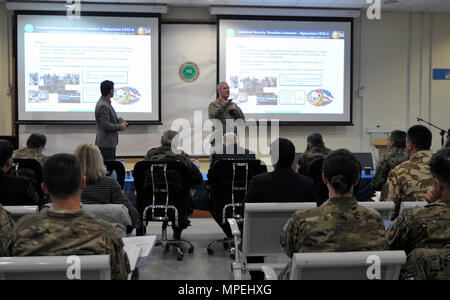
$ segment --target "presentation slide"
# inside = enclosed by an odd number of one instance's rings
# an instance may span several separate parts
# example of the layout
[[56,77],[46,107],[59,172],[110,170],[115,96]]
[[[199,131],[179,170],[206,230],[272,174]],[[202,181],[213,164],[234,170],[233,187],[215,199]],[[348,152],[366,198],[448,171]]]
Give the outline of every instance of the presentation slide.
[[156,121],[160,120],[159,111],[158,70],[158,18],[89,17],[83,16],[78,20],[70,20],[63,16],[48,16],[18,15],[18,96],[19,120],[78,121],[95,121],[94,113],[96,104],[101,95],[100,83],[105,80],[113,80],[115,89],[112,104],[118,115],[128,121]]
[[330,21],[272,21],[219,19],[219,81],[227,81],[230,87],[230,98],[234,100],[246,115],[246,119],[277,119],[283,122],[317,122],[321,123],[332,122],[351,123],[351,117],[351,21],[342,22]]

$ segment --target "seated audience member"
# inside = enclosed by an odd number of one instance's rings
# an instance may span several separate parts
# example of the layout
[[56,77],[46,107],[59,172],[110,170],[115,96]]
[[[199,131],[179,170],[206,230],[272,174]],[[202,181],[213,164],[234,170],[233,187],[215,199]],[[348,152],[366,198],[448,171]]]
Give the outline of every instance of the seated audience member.
[[381,158],[377,166],[376,171],[371,181],[371,185],[372,191],[380,191],[387,180],[389,175],[390,171],[398,165],[408,160],[408,154],[406,151],[406,132],[398,130],[395,130],[391,132],[388,140],[387,151]]
[[433,178],[433,189],[434,193],[426,200],[431,203],[422,208],[417,208],[403,213],[394,221],[386,232],[385,241],[385,248],[393,250],[404,250],[408,256],[406,265],[402,270],[400,277],[402,279],[431,280],[443,279],[450,280],[450,168],[450,148],[444,148],[436,153],[430,160],[430,168]]
[[392,170],[388,179],[381,192],[380,201],[393,201],[395,204],[395,210],[392,219],[394,220],[399,214],[401,202],[406,201],[425,201],[425,196],[427,189],[431,186],[433,181],[430,171],[429,162],[431,157],[430,148],[432,140],[432,134],[430,130],[424,126],[420,125],[415,125],[408,129],[407,136],[407,151],[410,156],[409,160],[399,165]]
[[[384,236],[384,223],[379,213],[374,210],[359,205],[353,196],[353,190],[360,178],[360,168],[358,160],[348,150],[340,149],[329,154],[323,164],[323,172],[324,182],[328,187],[330,199],[321,206],[310,210],[295,212],[285,226],[280,238],[280,243],[286,254],[290,257],[295,253],[322,252],[372,251],[383,250]],[[279,279],[288,279],[290,275],[290,262],[279,275]]]
[[320,157],[325,158],[332,150],[326,147],[323,141],[322,135],[319,133],[311,133],[307,138],[307,146],[304,153],[300,157],[298,163],[298,172],[304,175],[306,175],[309,166],[311,162]]
[[11,243],[13,239],[13,235],[14,222],[7,211],[5,210],[1,204],[0,205],[0,257],[9,256],[10,256],[10,243]]
[[122,204],[127,208],[134,227],[136,227],[139,219],[139,215],[136,209],[124,194],[119,183],[112,177],[106,176],[106,169],[103,163],[103,159],[100,151],[97,146],[90,144],[82,144],[77,147],[74,154],[78,159],[81,165],[83,175],[86,176],[86,186],[81,195],[81,200],[82,204]]
[[0,204],[5,205],[37,205],[39,201],[39,197],[29,179],[25,177],[7,175],[13,164],[12,153],[13,155],[13,147],[10,142],[4,140],[0,140]]
[[47,140],[45,135],[37,133],[31,134],[26,143],[26,147],[14,151],[13,158],[34,159],[38,161],[42,166],[46,158],[42,153],[45,149],[46,142]]
[[[160,147],[150,149],[147,153],[145,157],[146,160],[155,160],[180,161],[187,167],[191,177],[191,186],[199,184],[203,181],[203,177],[199,170],[191,161],[188,155],[181,150],[179,154],[172,152],[172,147],[177,148],[178,144],[178,132],[170,130],[166,130],[163,134]],[[190,223],[187,217],[193,209],[193,200],[188,198],[188,211],[184,212],[179,209],[179,226],[177,227],[173,226],[174,234],[174,239],[180,239],[182,230],[188,227]],[[170,173],[168,176],[168,180],[176,184],[180,182],[179,174]],[[149,179],[150,175],[145,177]]]
[[[251,181],[243,203],[257,203],[266,202],[270,203],[277,202],[316,202],[313,180],[308,177],[297,173],[292,169],[292,165],[295,155],[295,147],[291,141],[283,138],[280,138],[271,144],[271,157],[272,163],[275,167],[274,171],[254,176]],[[264,273],[257,271],[250,271],[251,278],[254,280],[264,280]],[[264,257],[248,257],[247,260],[252,263],[264,263]]]
[[126,279],[130,269],[128,259],[123,249],[123,241],[119,239],[115,230],[110,224],[82,210],[80,200],[82,191],[85,185],[86,178],[82,174],[81,167],[76,157],[69,154],[56,154],[47,159],[43,167],[43,189],[52,201],[52,207],[42,210],[39,214],[24,216],[17,223],[14,231],[15,237],[12,246],[12,256],[59,256],[82,255],[110,255],[112,279]]
[[295,147],[291,141],[283,138],[280,138],[271,144],[271,156],[272,162],[275,166],[274,171],[254,176],[251,181],[244,201],[245,203],[278,202],[316,202],[313,182],[310,178],[294,172],[292,165],[295,155]]
[[210,169],[216,161],[220,159],[228,159],[232,158],[237,159],[255,159],[255,153],[239,145],[238,138],[235,133],[230,132],[223,135],[223,145],[222,152],[216,152],[211,155],[210,164]]

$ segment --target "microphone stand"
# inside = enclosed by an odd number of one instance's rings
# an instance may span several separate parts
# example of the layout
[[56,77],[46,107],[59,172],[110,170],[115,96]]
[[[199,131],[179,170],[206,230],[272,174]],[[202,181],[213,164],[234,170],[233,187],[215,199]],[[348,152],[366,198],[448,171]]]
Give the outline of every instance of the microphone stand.
[[447,131],[446,131],[443,129],[436,126],[435,125],[420,118],[417,118],[417,121],[420,121],[426,123],[431,126],[439,130],[440,130],[441,140],[441,144],[443,148],[444,144],[444,137],[447,132],[447,137],[449,137],[450,135],[450,129]]

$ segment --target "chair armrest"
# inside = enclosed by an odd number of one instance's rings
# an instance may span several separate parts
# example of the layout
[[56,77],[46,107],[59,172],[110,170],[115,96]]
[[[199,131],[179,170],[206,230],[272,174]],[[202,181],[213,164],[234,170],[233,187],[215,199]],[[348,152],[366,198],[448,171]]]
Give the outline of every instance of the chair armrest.
[[241,241],[241,236],[240,238],[241,233],[239,229],[239,227],[236,220],[233,218],[228,218],[227,220],[230,225],[231,231],[234,238],[234,248],[235,262],[238,264],[242,264],[242,262],[240,260],[240,256],[239,245]]
[[278,280],[276,273],[272,267],[266,266],[261,266],[261,270],[264,272],[265,280]]
[[230,225],[231,231],[233,236],[240,236],[240,232],[239,227],[237,223],[236,219],[232,218],[228,218],[228,222]]

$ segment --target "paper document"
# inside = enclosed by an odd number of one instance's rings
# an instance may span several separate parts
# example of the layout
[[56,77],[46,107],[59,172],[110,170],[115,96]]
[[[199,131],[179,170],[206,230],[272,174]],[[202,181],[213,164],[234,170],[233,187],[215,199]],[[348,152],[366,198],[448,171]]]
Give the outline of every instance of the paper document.
[[[156,241],[156,235],[150,235],[146,236],[128,237],[122,238],[124,245],[124,250],[127,254],[130,261],[130,265],[134,265],[136,269],[145,265],[149,258],[154,245]],[[132,270],[134,267],[132,266]]]

